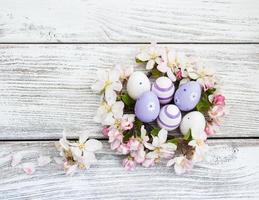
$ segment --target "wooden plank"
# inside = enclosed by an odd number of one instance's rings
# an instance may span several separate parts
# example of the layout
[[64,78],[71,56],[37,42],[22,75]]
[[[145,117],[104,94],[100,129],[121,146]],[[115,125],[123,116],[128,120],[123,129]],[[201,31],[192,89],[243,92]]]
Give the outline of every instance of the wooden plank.
[[257,0],[232,0],[210,1],[197,0],[193,1],[185,0],[180,1],[174,0],[148,0],[136,1],[126,0],[122,1],[118,0],[102,0],[98,1],[92,0],[76,0],[72,1],[68,0],[25,0],[21,1],[17,0],[2,0],[0,8],[0,42],[148,42],[152,41],[169,42],[259,42],[259,4]]
[[193,171],[182,176],[176,176],[171,168],[167,168],[162,165],[148,169],[140,167],[133,172],[127,172],[121,167],[122,157],[115,155],[109,150],[105,143],[103,151],[97,154],[99,160],[98,164],[87,171],[79,173],[72,177],[67,177],[62,170],[58,168],[54,161],[50,164],[44,167],[37,168],[35,174],[31,176],[25,174],[18,168],[11,168],[9,159],[11,154],[18,151],[32,151],[36,153],[25,158],[24,162],[34,162],[38,154],[54,156],[58,155],[52,142],[4,142],[0,143],[0,195],[1,199],[38,199],[42,200],[47,199],[136,199],[198,199],[196,200],[204,199],[208,200],[217,199],[259,199],[259,156],[259,140],[215,140],[210,141],[211,149],[206,161],[195,167]]
[[[94,81],[96,72],[98,68],[106,69],[117,63],[127,66],[135,66],[134,56],[142,45],[108,45],[0,45],[0,139],[35,139],[60,138],[63,128],[70,128],[75,131],[71,136],[76,136],[78,132],[88,130],[93,137],[102,137],[100,130],[100,125],[93,122],[93,116],[99,104],[99,96],[92,93],[90,87]],[[258,77],[259,49],[259,45],[167,45],[175,48],[180,51],[182,50],[186,52],[190,55],[196,55],[200,56],[206,65],[216,70],[222,85],[221,89],[225,92],[230,113],[224,125],[216,136],[225,137],[251,137],[258,136],[259,110],[259,84],[257,84]]]

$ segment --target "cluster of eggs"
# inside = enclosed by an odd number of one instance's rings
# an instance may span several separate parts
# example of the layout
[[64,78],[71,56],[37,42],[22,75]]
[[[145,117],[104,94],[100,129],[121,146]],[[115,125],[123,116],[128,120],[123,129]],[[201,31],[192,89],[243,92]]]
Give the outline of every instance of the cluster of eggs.
[[201,96],[201,88],[199,84],[195,81],[190,81],[181,85],[175,92],[175,87],[173,83],[169,78],[165,77],[160,77],[151,85],[150,81],[146,75],[142,72],[134,72],[130,77],[127,83],[127,91],[129,95],[132,99],[136,100],[135,109],[135,114],[137,118],[143,122],[149,123],[157,119],[157,123],[160,128],[163,128],[169,131],[176,129],[180,126],[180,129],[183,134],[187,133],[190,128],[193,132],[197,132],[205,130],[205,118],[201,113],[197,111],[193,111],[187,114],[182,118],[181,111],[187,112],[193,110],[199,101]]

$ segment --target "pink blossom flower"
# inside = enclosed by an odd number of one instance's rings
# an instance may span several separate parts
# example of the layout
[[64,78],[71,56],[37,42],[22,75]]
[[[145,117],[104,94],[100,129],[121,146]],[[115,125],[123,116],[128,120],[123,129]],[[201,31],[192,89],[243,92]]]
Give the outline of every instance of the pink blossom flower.
[[214,95],[213,102],[215,105],[225,105],[225,97],[223,95],[219,94],[215,96]]
[[211,123],[207,123],[206,126],[205,131],[207,135],[207,136],[211,136],[215,134],[215,130],[213,124]]
[[132,171],[136,168],[136,164],[133,158],[129,156],[123,160],[123,167],[128,171]]
[[189,171],[193,168],[193,164],[192,160],[188,160],[185,156],[181,155],[183,156],[176,157],[168,161],[167,166],[171,166],[174,165],[174,169],[176,174],[179,175],[180,175]]
[[121,124],[121,128],[124,130],[129,130],[133,128],[133,122],[123,119],[122,118]]
[[102,132],[103,136],[108,137],[109,129],[109,127],[104,127],[102,130]]
[[121,144],[123,139],[123,135],[122,134],[119,130],[115,129],[113,129],[109,131],[108,135],[109,139],[109,143],[111,143],[111,148],[112,150],[116,150]]
[[216,105],[212,107],[208,112],[209,117],[211,118],[216,125],[220,125],[221,121],[222,121],[221,119],[225,114],[224,106],[218,105]]
[[130,151],[130,150],[127,144],[122,143],[117,149],[117,152],[122,154],[125,155],[129,153]]
[[155,159],[149,158],[145,158],[145,159],[142,164],[142,166],[147,167],[151,167],[155,165]]

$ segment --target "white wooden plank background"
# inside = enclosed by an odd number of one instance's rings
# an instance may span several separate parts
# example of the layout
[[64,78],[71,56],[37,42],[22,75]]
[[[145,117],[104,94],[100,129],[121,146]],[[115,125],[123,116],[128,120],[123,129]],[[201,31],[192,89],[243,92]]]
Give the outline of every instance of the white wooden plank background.
[[[71,136],[77,135],[77,131],[90,130],[92,136],[101,137],[100,130],[101,126],[93,122],[93,117],[99,104],[99,96],[94,94],[91,90],[90,87],[94,81],[97,68],[108,68],[117,63],[127,66],[135,66],[134,57],[142,45],[110,45],[71,45],[0,45],[0,133],[0,139],[11,139],[28,138],[32,139],[47,138],[57,138],[61,136],[63,127],[67,127],[76,130]],[[204,63],[216,71],[221,82],[221,89],[226,93],[228,108],[231,112],[224,125],[216,136],[225,137],[253,137],[258,135],[258,129],[259,117],[257,114],[259,110],[259,88],[258,79],[259,45],[198,45],[166,45],[186,52],[191,55],[195,55],[200,56]],[[136,69],[141,68],[136,65]]]
[[[199,0],[131,0],[102,0],[98,1],[92,0],[0,0],[0,7],[0,199],[142,199],[259,199],[259,137],[258,133],[259,127],[259,72],[259,0],[215,0],[211,1]],[[59,138],[64,127],[72,128],[71,137],[77,136],[82,131],[89,130],[92,137],[101,138],[100,125],[92,122],[92,118],[97,106],[98,97],[89,90],[94,80],[96,68],[110,68],[113,64],[134,65],[134,57],[141,45],[136,43],[146,43],[152,41],[182,44],[166,45],[184,51],[191,55],[200,56],[207,66],[215,69],[222,83],[222,88],[226,95],[230,113],[216,137],[221,138],[208,140],[211,146],[208,158],[190,173],[183,176],[176,176],[171,169],[161,166],[149,169],[139,168],[134,172],[126,172],[121,166],[122,157],[116,155],[108,149],[107,141],[103,139],[104,149],[97,155],[100,163],[89,170],[73,177],[67,177],[53,162],[46,167],[42,167],[32,176],[25,175],[19,168],[10,168],[10,157],[12,153],[20,151],[30,151],[35,153],[25,158],[25,162],[36,160],[36,154],[58,156],[52,140]]]
[[61,0],[0,0],[0,41],[3,42],[148,42],[152,41],[169,42],[259,42],[259,2],[256,0],[215,0],[211,1],[197,0],[190,1],[188,0],[140,0],[98,0]]
[[[87,171],[83,172],[72,177],[66,177],[53,161],[49,166],[38,168],[34,175],[30,176],[25,174],[18,168],[11,168],[9,160],[10,153],[14,151],[34,151],[44,155],[57,156],[53,143],[49,142],[19,142],[1,143],[0,148],[0,167],[1,171],[0,188],[1,199],[63,199],[144,199],[203,199],[207,200],[218,199],[253,199],[255,200],[259,198],[259,157],[247,155],[259,155],[259,140],[215,140],[210,141],[211,149],[206,161],[197,166],[191,173],[180,176],[176,176],[171,168],[167,168],[163,165],[147,169],[145,168],[139,168],[133,172],[126,172],[121,166],[122,158],[110,151],[106,144],[103,151],[98,154],[99,164]],[[30,155],[23,162],[35,162],[37,155]]]

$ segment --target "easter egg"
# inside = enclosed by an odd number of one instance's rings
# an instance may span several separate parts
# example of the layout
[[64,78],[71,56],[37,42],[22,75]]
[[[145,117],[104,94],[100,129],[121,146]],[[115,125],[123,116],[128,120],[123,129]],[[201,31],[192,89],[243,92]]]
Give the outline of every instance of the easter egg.
[[163,106],[161,110],[160,111],[159,116],[157,120],[158,126],[161,128],[163,128],[169,131],[176,129],[179,125],[181,121],[181,113],[178,107],[172,104],[167,105]]
[[189,111],[195,108],[199,101],[201,96],[201,88],[200,84],[195,81],[190,81],[184,84],[183,84],[176,90],[174,98],[174,102],[178,107],[181,111]]
[[193,135],[197,135],[203,132],[204,132],[205,127],[206,123],[204,115],[200,112],[196,111],[192,111],[184,116],[182,120],[180,125],[180,129],[181,133],[185,135],[189,130],[190,128],[191,130]]
[[158,98],[153,92],[149,91],[145,92],[137,99],[135,106],[135,114],[136,116],[140,121],[148,123],[149,122],[153,121],[158,117],[160,109],[160,106]]
[[134,72],[130,77],[128,80],[127,85],[127,91],[130,97],[135,100],[139,97],[145,92],[148,91],[150,91],[151,85],[149,80],[147,76],[142,72]]
[[170,102],[173,98],[173,96],[175,89],[173,82],[168,78],[166,77],[160,77],[153,83],[152,87],[152,91],[156,94],[158,98],[160,103],[162,104],[166,104]]

